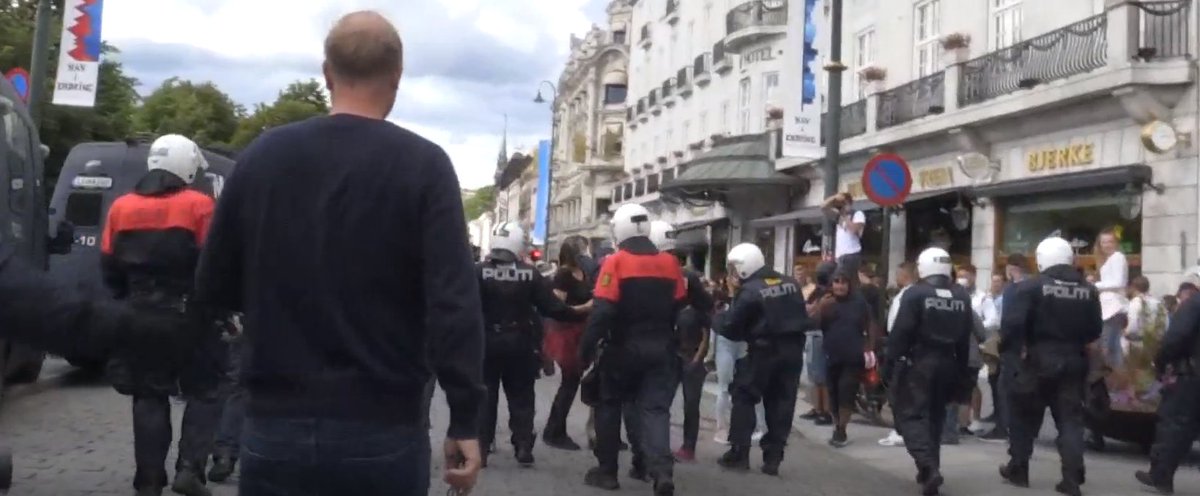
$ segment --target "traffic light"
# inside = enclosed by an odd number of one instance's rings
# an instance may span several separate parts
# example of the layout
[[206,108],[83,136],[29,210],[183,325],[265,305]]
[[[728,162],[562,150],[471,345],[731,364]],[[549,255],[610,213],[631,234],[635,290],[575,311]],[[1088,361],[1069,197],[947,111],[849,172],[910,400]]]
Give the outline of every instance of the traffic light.
[[816,45],[816,39],[818,32],[818,24],[814,14],[815,8],[818,0],[804,0],[804,35],[802,69],[802,105],[811,105],[816,102],[818,93],[817,89],[816,66],[818,51]]

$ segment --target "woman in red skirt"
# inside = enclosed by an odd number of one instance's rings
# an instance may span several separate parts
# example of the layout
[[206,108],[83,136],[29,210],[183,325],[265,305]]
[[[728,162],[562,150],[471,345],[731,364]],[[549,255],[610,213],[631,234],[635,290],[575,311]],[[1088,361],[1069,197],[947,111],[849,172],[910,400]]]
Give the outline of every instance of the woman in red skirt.
[[[586,323],[571,323],[545,319],[544,355],[557,363],[561,371],[561,384],[555,396],[543,434],[543,440],[547,446],[567,450],[578,450],[582,448],[567,435],[566,424],[567,418],[578,391],[583,371],[578,357],[580,340]],[[578,309],[591,307],[593,284],[579,264],[587,240],[577,235],[563,240],[559,253],[559,267],[552,281],[554,293],[568,305]]]

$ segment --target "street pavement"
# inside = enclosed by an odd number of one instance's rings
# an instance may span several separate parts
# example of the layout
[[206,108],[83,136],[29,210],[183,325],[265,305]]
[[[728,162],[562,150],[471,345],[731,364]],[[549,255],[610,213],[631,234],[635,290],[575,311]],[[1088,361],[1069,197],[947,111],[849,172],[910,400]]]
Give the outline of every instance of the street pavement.
[[[8,494],[24,496],[132,495],[133,459],[130,402],[102,382],[68,373],[61,375],[66,365],[54,359],[47,366],[47,378],[32,389],[13,391],[0,412],[0,439],[15,452],[14,488]],[[714,464],[725,448],[713,442],[712,424],[706,420],[701,431],[697,464],[677,466],[677,494],[704,496],[755,494],[813,496],[873,496],[911,485],[910,477],[890,474],[828,450],[825,446],[795,439],[790,447],[781,477],[768,477],[757,471],[762,457],[757,449],[752,456],[754,471],[747,473],[728,473]],[[536,468],[520,469],[513,460],[511,447],[503,442],[482,475],[480,486],[471,494],[482,496],[562,496],[594,496],[612,494],[582,485],[583,473],[595,463],[589,451],[567,452],[548,448],[539,443],[535,449]],[[432,436],[436,453],[440,447],[449,414],[439,391],[434,403]],[[538,381],[538,429],[542,428],[558,378],[554,377]],[[615,494],[651,494],[650,485],[624,477],[629,461],[627,452],[622,455],[621,490]],[[570,432],[577,441],[584,442],[585,411],[579,406],[572,414]],[[434,457],[432,495],[446,494],[447,487],[440,481],[441,461]],[[232,483],[213,485],[216,496],[235,496],[236,475]],[[507,415],[501,413],[497,439],[508,440]],[[673,447],[679,442],[681,415],[675,405]],[[705,413],[712,410],[710,397],[703,406]],[[179,425],[180,408],[175,408],[175,426]],[[172,450],[167,466],[172,468],[175,454]]]
[[[34,496],[107,495],[132,495],[132,440],[129,401],[101,382],[71,373],[65,364],[55,360],[48,362],[45,379],[38,384],[12,389],[0,414],[0,440],[15,452],[14,487],[9,494]],[[753,451],[754,472],[730,474],[714,464],[724,447],[713,442],[713,423],[707,417],[702,423],[697,463],[676,466],[679,496],[754,495],[839,496],[917,494],[911,462],[903,448],[883,448],[875,443],[888,432],[885,428],[854,424],[849,431],[853,444],[839,451],[825,445],[831,431],[799,420],[779,479],[759,474],[760,451]],[[537,467],[521,470],[513,460],[511,447],[502,442],[474,495],[587,496],[614,494],[582,486],[583,473],[595,463],[589,451],[563,452],[537,444]],[[1002,485],[995,472],[1003,458],[1004,446],[965,440],[962,445],[947,447],[943,455],[948,482],[943,495],[961,495],[1052,495],[1058,472],[1053,446],[1044,441],[1034,458],[1033,489],[1025,491]],[[1117,448],[1113,454],[1089,455],[1089,482],[1084,491],[1090,495],[1127,495],[1140,493],[1131,472],[1144,466],[1144,457],[1131,448]],[[540,431],[558,379],[554,377],[538,381],[538,426]],[[434,402],[432,438],[436,452],[440,446],[448,413],[440,393]],[[1200,475],[1191,467],[1180,470],[1176,494],[1200,494]],[[615,494],[651,494],[649,485],[626,478],[628,453],[622,455],[622,489]],[[569,430],[576,440],[583,443],[585,413],[580,406],[573,413]],[[445,494],[447,488],[440,482],[441,464],[435,457],[430,495]],[[673,448],[678,446],[682,418],[677,400],[673,417]],[[213,485],[216,496],[235,496],[236,475],[230,483]],[[508,440],[507,416],[501,412],[497,439]],[[706,417],[712,412],[712,395],[706,395],[702,409]],[[797,407],[798,414],[809,408],[802,400]],[[173,451],[167,467],[173,466]]]

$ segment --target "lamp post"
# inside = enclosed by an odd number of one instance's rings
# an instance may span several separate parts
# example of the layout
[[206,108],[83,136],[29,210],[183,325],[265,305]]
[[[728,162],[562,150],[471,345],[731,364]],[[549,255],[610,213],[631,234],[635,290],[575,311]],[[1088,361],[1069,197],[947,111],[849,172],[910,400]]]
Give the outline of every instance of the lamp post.
[[559,140],[557,136],[559,121],[559,117],[556,106],[558,95],[558,90],[554,83],[548,80],[544,80],[540,84],[533,102],[539,104],[547,103],[541,92],[541,87],[548,87],[552,95],[550,106],[552,114],[552,125],[549,164],[547,175],[547,185],[548,189],[546,193],[547,201],[545,216],[546,222],[546,233],[545,242],[548,250],[552,233],[552,220],[551,213],[553,209],[553,182],[557,144]]
[[[823,170],[825,199],[839,192],[840,133],[842,92],[842,74],[846,67],[840,60],[842,49],[842,32],[843,0],[831,0],[830,44],[829,61],[824,67],[828,74],[826,134],[826,151]],[[826,218],[823,231],[823,247],[826,256],[832,256],[834,249],[835,219]]]
[[29,110],[35,125],[40,125],[41,107],[45,85],[46,67],[48,56],[51,13],[51,0],[41,0],[38,5],[36,13],[36,24],[30,69],[30,77]]

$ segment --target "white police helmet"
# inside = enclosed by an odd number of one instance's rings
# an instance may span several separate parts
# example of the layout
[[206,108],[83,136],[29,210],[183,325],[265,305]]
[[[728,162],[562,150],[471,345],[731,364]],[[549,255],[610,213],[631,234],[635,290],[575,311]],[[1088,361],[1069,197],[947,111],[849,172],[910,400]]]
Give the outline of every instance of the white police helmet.
[[947,251],[941,248],[933,247],[920,252],[917,262],[917,266],[918,278],[923,279],[934,276],[940,276],[951,277],[953,271],[951,258]]
[[734,274],[740,279],[745,280],[765,266],[765,258],[760,248],[752,243],[743,243],[734,247],[727,256],[727,263]]
[[208,169],[208,164],[199,146],[189,138],[176,134],[167,134],[156,139],[150,147],[147,163],[149,170],[164,170],[178,177],[188,184],[192,184],[201,172]]
[[1036,248],[1036,261],[1039,271],[1043,271],[1051,267],[1062,265],[1071,265],[1074,261],[1074,251],[1069,242],[1060,237],[1055,236],[1044,239]]
[[524,229],[516,222],[499,223],[493,230],[490,243],[491,250],[500,250],[509,252],[519,258],[523,256],[526,246],[526,234]]
[[673,226],[669,222],[658,220],[651,222],[651,229],[650,238],[659,251],[669,251],[676,249],[676,242],[674,238],[675,231]]
[[620,206],[614,213],[612,223],[612,229],[615,242],[619,244],[631,238],[640,236],[649,237],[651,233],[651,223],[649,211],[644,207],[634,202]]

